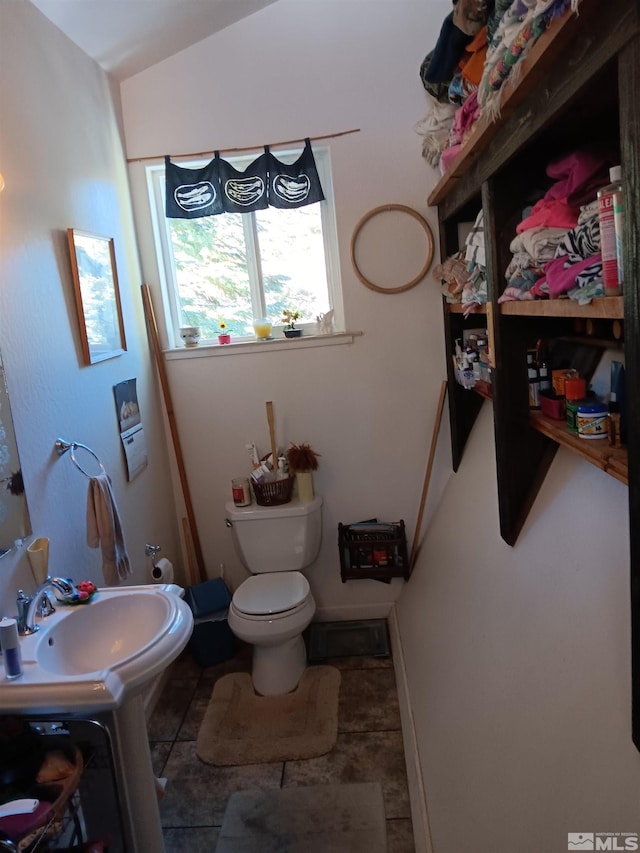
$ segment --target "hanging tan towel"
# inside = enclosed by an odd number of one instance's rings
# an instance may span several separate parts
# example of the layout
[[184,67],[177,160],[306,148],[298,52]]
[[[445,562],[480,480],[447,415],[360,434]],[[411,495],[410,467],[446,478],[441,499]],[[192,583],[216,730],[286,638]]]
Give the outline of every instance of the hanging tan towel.
[[121,521],[109,478],[106,473],[102,473],[90,479],[87,501],[87,544],[92,548],[101,547],[103,559],[102,571],[107,586],[116,586],[132,572],[125,544]]

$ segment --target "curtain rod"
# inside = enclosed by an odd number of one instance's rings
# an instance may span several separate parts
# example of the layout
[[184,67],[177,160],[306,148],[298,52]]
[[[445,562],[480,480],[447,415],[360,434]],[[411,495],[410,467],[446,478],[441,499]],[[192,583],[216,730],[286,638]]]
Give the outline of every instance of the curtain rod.
[[[360,132],[359,128],[321,136],[310,137],[311,141],[317,141],[344,136],[353,133]],[[242,152],[259,150],[265,146],[240,147],[223,149],[218,149],[221,154]],[[193,158],[205,156],[212,156],[216,151],[205,151],[187,154],[170,155],[172,160],[179,158]],[[165,154],[151,156],[131,158],[127,158],[127,163],[141,162],[151,160],[164,159]],[[282,146],[297,143],[304,142],[307,137],[283,141],[270,144],[270,147]]]

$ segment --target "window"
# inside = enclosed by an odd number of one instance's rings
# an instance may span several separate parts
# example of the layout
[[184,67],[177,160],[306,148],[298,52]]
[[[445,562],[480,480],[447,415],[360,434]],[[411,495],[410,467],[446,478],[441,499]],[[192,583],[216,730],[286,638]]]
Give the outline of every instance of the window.
[[[165,214],[165,165],[146,167],[169,339],[175,347],[180,345],[179,326],[200,325],[202,340],[217,340],[220,322],[226,323],[235,340],[254,340],[253,320],[266,316],[276,329],[283,326],[282,313],[285,308],[299,311],[302,317],[295,325],[313,333],[318,314],[334,310],[334,330],[344,330],[335,216],[328,148],[313,150],[326,201],[292,210],[268,209],[246,214],[222,214],[194,219],[166,219]],[[256,158],[227,158],[240,172]],[[294,162],[300,152],[277,152],[282,162]],[[180,163],[189,168],[199,168],[204,162]]]

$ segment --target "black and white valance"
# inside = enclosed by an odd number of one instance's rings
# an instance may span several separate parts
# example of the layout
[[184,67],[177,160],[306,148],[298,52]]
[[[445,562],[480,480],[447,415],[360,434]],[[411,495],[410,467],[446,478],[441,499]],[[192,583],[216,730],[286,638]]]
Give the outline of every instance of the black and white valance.
[[243,213],[266,209],[268,205],[268,156],[267,151],[246,167],[241,173],[225,160],[221,159],[217,151],[215,161],[217,165],[224,212],[231,213]]
[[165,156],[166,194],[166,218],[184,218],[189,219],[225,213],[245,213],[264,209],[270,206],[281,209],[294,209],[323,200],[324,196],[309,138],[306,138],[303,150],[297,160],[291,164],[282,163],[266,145],[264,152],[243,171],[239,171],[216,152],[214,158],[205,166],[198,169],[189,169],[171,163],[169,155]]
[[302,152],[297,160],[291,164],[285,164],[280,161],[267,149],[269,181],[269,205],[281,209],[292,209],[324,200],[324,196],[320,182],[309,137],[307,138]]
[[223,213],[222,197],[220,192],[218,172],[216,160],[212,160],[206,165],[197,169],[184,168],[170,162],[170,158],[166,155],[165,160],[166,199],[165,205],[167,218],[184,218],[189,219]]

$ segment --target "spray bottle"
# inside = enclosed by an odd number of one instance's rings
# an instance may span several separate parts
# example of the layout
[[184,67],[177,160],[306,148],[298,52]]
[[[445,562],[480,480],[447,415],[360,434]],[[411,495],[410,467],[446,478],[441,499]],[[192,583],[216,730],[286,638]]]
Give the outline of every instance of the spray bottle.
[[618,266],[614,208],[614,198],[618,193],[620,211],[619,218],[621,222],[622,177],[621,166],[614,166],[609,170],[610,184],[600,189],[597,194],[598,216],[600,229],[601,247],[605,296],[618,296],[621,291],[621,274]]

